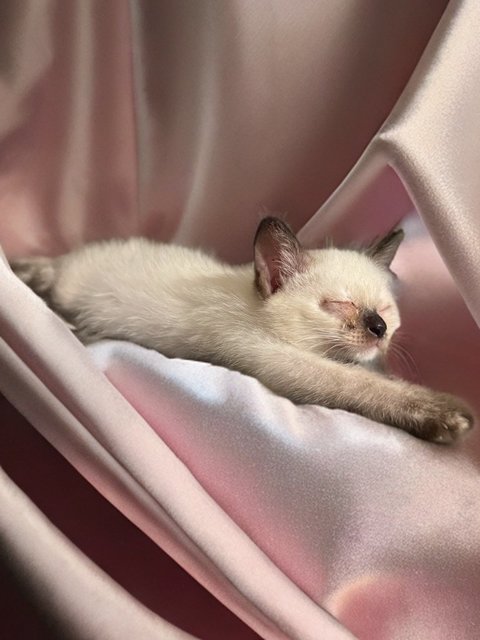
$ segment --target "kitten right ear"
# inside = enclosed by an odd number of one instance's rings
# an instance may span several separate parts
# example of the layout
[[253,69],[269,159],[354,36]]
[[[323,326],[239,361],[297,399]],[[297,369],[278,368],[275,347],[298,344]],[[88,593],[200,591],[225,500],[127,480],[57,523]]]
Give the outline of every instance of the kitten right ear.
[[276,217],[266,217],[260,223],[255,236],[254,247],[255,283],[260,295],[265,299],[280,289],[287,280],[295,274],[304,270],[306,263],[305,255],[300,244],[288,225]]
[[366,250],[366,254],[381,266],[389,268],[392,261],[405,235],[403,229],[394,229],[376,241]]

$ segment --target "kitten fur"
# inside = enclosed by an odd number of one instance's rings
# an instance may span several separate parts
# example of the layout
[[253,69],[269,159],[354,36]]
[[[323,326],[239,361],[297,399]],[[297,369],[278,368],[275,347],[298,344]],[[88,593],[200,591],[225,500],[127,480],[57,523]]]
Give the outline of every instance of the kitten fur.
[[125,340],[156,350],[168,356],[208,361],[252,375],[273,391],[299,404],[310,403],[350,411],[404,430],[419,437],[436,442],[451,442],[473,426],[472,410],[456,397],[380,374],[375,368],[384,359],[393,335],[401,323],[393,291],[394,277],[388,268],[403,237],[402,230],[393,231],[364,251],[336,249],[305,250],[285,222],[269,216],[261,221],[254,240],[254,265],[229,266],[200,251],[136,238],[95,243],[57,258],[36,257],[14,261],[11,268],[68,324],[85,344],[107,338]]

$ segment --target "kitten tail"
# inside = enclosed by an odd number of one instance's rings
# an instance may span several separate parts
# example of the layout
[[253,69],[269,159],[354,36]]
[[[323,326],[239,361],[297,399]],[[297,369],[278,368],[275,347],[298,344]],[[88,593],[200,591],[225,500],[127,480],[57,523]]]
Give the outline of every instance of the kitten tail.
[[14,273],[26,284],[34,291],[43,298],[47,298],[51,290],[55,280],[56,271],[53,258],[43,257],[32,257],[30,258],[13,260],[10,265]]

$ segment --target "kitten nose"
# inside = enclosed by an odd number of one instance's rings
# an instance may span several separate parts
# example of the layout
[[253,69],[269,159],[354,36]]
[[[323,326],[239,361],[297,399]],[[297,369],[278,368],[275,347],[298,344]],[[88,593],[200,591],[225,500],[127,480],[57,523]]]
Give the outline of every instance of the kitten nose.
[[387,325],[381,316],[375,312],[369,311],[364,314],[363,320],[365,328],[372,334],[378,338],[382,338],[385,334],[387,329]]

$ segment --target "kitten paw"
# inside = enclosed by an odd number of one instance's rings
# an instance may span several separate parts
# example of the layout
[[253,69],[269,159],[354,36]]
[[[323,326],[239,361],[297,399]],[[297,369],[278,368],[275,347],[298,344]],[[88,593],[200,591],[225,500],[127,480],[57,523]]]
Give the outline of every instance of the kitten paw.
[[462,436],[473,427],[473,417],[460,412],[452,411],[444,415],[437,430],[437,432],[432,439],[432,441],[440,443],[450,443]]
[[467,405],[459,399],[447,394],[431,392],[429,398],[424,398],[421,406],[415,412],[415,426],[414,433],[419,437],[436,443],[449,444],[457,440],[463,436],[473,427],[474,421],[473,413]]

